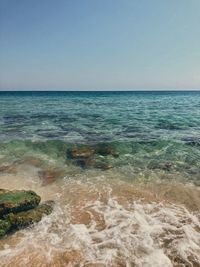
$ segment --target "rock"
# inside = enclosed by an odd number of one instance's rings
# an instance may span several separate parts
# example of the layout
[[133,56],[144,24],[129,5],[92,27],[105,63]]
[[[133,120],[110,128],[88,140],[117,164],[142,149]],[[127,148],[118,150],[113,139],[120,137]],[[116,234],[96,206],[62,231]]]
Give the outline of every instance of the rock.
[[82,168],[87,168],[92,166],[92,162],[94,162],[90,159],[86,159],[88,158],[84,159],[79,159],[75,161],[76,165],[77,165]]
[[10,230],[11,228],[11,224],[9,220],[1,220],[0,218],[0,237],[2,237],[6,235]]
[[170,162],[164,162],[166,163],[161,163],[159,166],[159,168],[167,171],[171,171],[170,170],[173,166],[174,165]]
[[113,167],[113,166],[109,164],[102,161],[102,157],[100,156],[106,156],[110,155],[114,157],[118,157],[119,155],[112,147],[106,144],[100,144],[96,146],[87,147],[83,147],[71,149],[68,150],[67,153],[68,158],[72,160],[77,165],[82,168],[87,168],[91,167],[100,169],[105,170],[107,170]]
[[43,170],[39,172],[39,175],[42,180],[43,183],[41,184],[46,185],[52,183],[58,179],[64,176],[64,170],[55,168],[53,169],[49,169]]
[[9,214],[5,217],[7,221],[9,221],[11,225],[12,230],[15,230],[23,228],[28,226],[32,224],[40,221],[44,215],[49,215],[53,210],[54,201],[48,201],[42,204],[41,204],[35,208],[30,210],[17,213],[16,214],[12,213]]
[[103,170],[107,170],[111,168],[113,168],[113,166],[107,163],[93,160],[91,159],[78,159],[80,160],[76,160],[76,163],[79,167],[84,168],[90,168],[90,167],[99,169]]
[[79,147],[81,148],[68,149],[67,154],[68,158],[72,159],[87,158],[91,157],[95,153],[95,149],[94,149],[90,147]]
[[35,167],[40,167],[42,164],[42,160],[38,158],[31,156],[27,156],[24,158],[24,162],[31,165]]
[[11,191],[4,189],[0,189],[0,195],[3,194],[4,194],[6,193]]
[[112,168],[114,167],[110,164],[103,162],[94,162],[93,167],[96,168],[103,170],[107,170]]
[[187,145],[194,146],[200,146],[200,138],[198,137],[185,137],[187,138],[183,138],[182,141],[184,141]]
[[153,162],[154,163],[150,163],[148,167],[151,169],[158,169],[166,171],[170,171],[173,167],[173,164],[170,162],[159,163]]
[[48,201],[38,206],[41,198],[35,192],[31,191],[27,191],[21,190],[11,191],[0,189],[0,237],[4,236],[8,233],[23,228],[32,224],[40,221],[44,215],[48,215],[52,212],[54,203],[53,201]]
[[7,191],[0,194],[0,218],[5,215],[11,212],[15,213],[18,212],[23,211],[34,208],[38,205],[41,199],[36,193],[32,191],[17,190],[15,191]]
[[119,153],[115,151],[112,147],[108,146],[109,145],[101,144],[103,145],[99,145],[95,148],[97,149],[95,150],[97,154],[104,156],[112,155],[114,157],[118,157],[119,155]]
[[106,144],[100,144],[96,146],[86,147],[82,147],[78,148],[68,149],[67,154],[68,158],[73,159],[85,158],[89,158],[96,154],[98,154],[104,156],[112,155],[114,157],[118,157],[119,155],[119,153],[115,151],[115,149],[110,146]]
[[0,166],[0,174],[1,172],[4,173],[15,173],[16,172],[16,168],[15,164],[12,164],[8,165],[4,165]]

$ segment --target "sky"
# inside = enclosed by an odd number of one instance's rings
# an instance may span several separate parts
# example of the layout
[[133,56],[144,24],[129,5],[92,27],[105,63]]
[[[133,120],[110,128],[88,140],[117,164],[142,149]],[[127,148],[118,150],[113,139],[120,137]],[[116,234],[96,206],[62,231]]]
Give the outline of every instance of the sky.
[[0,90],[111,90],[174,89],[200,89],[200,0],[0,0]]

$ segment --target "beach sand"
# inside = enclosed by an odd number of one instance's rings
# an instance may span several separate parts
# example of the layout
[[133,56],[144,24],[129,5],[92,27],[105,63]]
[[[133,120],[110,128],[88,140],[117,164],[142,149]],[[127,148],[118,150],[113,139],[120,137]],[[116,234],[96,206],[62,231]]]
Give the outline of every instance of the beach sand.
[[128,181],[113,169],[107,171],[91,170],[80,171],[76,175],[60,178],[48,184],[43,185],[40,174],[41,170],[36,164],[21,163],[1,175],[1,187],[8,189],[32,189],[41,196],[43,200],[54,200],[56,205],[52,214],[43,218],[41,222],[29,228],[16,233],[0,240],[0,249],[1,266],[7,267],[12,266],[20,267],[31,266],[57,267],[64,266],[94,266],[98,267],[109,266],[115,267],[120,266],[150,266],[154,267],[181,266],[200,266],[200,190],[191,184],[184,184],[176,182],[157,181],[144,183]]

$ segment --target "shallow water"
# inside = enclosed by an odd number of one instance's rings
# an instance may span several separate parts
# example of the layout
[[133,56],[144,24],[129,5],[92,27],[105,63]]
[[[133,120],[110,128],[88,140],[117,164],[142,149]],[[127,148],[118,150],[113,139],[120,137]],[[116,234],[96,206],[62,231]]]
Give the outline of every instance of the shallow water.
[[[56,206],[53,213],[45,218],[38,224],[0,240],[0,266],[56,266],[94,266],[98,267],[137,266],[200,266],[200,116],[200,93],[132,93],[0,93],[0,180],[2,188],[13,189],[32,189],[40,195],[43,201],[51,199],[55,200]],[[82,168],[67,156],[67,149],[81,145],[93,146],[101,143],[112,148],[118,153],[119,158],[111,155],[97,156],[99,160],[114,167],[104,171],[93,167]],[[47,178],[43,176],[48,171]]]

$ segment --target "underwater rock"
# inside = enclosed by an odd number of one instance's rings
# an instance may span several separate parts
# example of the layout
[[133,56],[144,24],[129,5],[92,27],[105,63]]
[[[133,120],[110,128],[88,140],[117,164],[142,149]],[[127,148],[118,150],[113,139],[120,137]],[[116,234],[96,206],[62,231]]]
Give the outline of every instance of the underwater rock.
[[112,168],[114,167],[110,164],[103,162],[96,162],[98,161],[94,162],[93,167],[99,169],[103,170],[107,170]]
[[196,137],[185,137],[187,138],[182,138],[182,142],[183,140],[187,145],[194,146],[200,146],[200,138]]
[[35,167],[40,167],[42,164],[42,160],[33,156],[27,156],[24,158],[24,162],[31,165]]
[[110,155],[114,157],[118,157],[119,153],[115,151],[115,149],[109,145],[105,144],[97,144],[99,145],[84,147],[76,148],[72,149],[68,149],[67,154],[68,158],[72,160],[72,162],[82,168],[88,168],[90,167],[99,169],[103,170],[107,170],[113,167],[113,166],[103,161],[102,160],[103,156],[108,156]]
[[113,148],[112,147],[105,144],[100,144],[102,145],[98,145],[95,150],[96,153],[100,155],[105,156],[112,155],[114,157],[118,157],[119,155],[119,153]]
[[41,204],[35,208],[30,210],[17,213],[16,214],[12,213],[9,214],[5,216],[6,221],[10,222],[12,230],[15,230],[23,228],[28,226],[32,224],[40,221],[44,215],[49,215],[53,210],[54,201],[48,201]]
[[91,159],[79,159],[75,161],[77,162],[76,163],[79,167],[84,168],[90,168],[90,167],[99,169],[103,170],[107,170],[111,168],[113,168],[113,166],[112,165],[105,162],[96,161]]
[[84,158],[88,158],[92,156],[95,152],[95,149],[91,147],[79,147],[81,148],[68,149],[67,154],[68,158],[73,159]]
[[158,169],[162,170],[169,171],[172,169],[173,165],[171,162],[157,163],[154,162],[150,164],[149,167],[151,169]]
[[118,157],[119,155],[119,154],[114,148],[109,145],[105,144],[99,144],[95,146],[82,147],[70,149],[68,149],[67,154],[68,158],[72,159],[83,158],[87,158],[91,157],[96,154],[104,156],[106,156],[110,155],[114,157]]
[[15,166],[16,168],[15,164],[11,164],[9,165],[4,165],[0,166],[0,174],[1,172],[4,173],[15,173],[16,169]]
[[49,169],[43,170],[39,172],[39,175],[42,180],[42,184],[45,185],[52,183],[58,179],[64,176],[64,170],[56,168],[52,168],[54,169]]
[[11,228],[11,224],[9,220],[1,220],[0,218],[0,237],[2,237],[6,235],[10,230]]
[[173,166],[174,165],[170,162],[164,162],[166,163],[161,163],[159,166],[159,168],[167,171],[171,171],[170,170]]
[[3,194],[1,191],[0,198],[0,217],[1,217],[11,212],[15,213],[18,212],[23,211],[34,208],[38,205],[41,199],[35,192],[31,191],[18,190],[12,191],[4,191],[3,189]]
[[74,162],[77,163],[75,164],[82,168],[87,168],[92,166],[92,160],[90,159],[78,159]]

